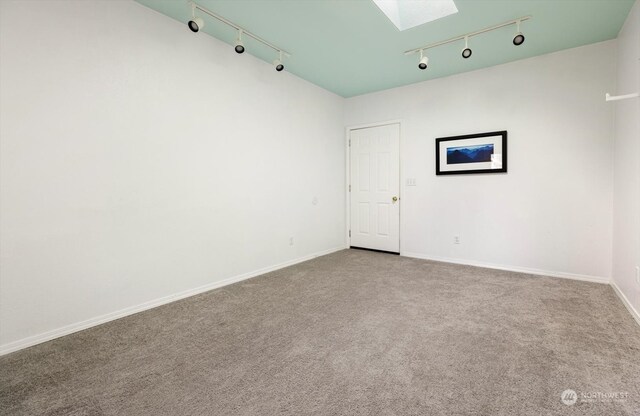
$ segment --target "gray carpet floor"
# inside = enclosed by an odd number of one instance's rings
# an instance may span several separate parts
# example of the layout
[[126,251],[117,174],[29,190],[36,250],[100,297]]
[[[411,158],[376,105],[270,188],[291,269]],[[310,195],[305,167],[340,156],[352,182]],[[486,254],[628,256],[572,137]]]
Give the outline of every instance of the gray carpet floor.
[[[440,263],[356,250],[346,250],[141,313],[23,350],[0,358],[0,410],[3,415],[471,415],[640,415],[640,328],[607,285]],[[559,395],[568,388],[582,395],[574,405],[563,405]],[[623,393],[614,401],[597,395]]]

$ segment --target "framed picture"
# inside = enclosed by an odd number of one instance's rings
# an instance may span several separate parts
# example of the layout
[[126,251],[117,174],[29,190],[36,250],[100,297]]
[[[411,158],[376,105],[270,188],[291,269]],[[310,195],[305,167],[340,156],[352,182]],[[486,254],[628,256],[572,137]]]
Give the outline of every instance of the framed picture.
[[507,173],[507,131],[497,131],[485,133],[440,138],[436,138],[436,175],[491,173]]

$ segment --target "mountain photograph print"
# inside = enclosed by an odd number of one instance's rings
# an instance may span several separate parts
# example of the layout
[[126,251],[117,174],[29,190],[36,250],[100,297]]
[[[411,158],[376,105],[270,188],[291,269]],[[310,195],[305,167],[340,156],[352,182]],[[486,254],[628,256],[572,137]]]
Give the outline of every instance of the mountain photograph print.
[[492,132],[439,138],[436,139],[436,175],[466,174],[481,173],[507,173],[507,131]]
[[451,147],[447,148],[447,164],[473,163],[482,162],[490,162],[494,149],[493,143],[486,145],[455,147]]

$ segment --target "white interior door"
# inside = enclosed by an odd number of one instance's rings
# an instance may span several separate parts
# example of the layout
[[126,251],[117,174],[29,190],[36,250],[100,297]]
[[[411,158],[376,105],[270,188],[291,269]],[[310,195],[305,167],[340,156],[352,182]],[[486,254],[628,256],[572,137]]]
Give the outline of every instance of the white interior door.
[[350,224],[351,246],[399,253],[400,215],[399,183],[400,179],[399,149],[400,124],[391,124],[381,126],[350,130]]

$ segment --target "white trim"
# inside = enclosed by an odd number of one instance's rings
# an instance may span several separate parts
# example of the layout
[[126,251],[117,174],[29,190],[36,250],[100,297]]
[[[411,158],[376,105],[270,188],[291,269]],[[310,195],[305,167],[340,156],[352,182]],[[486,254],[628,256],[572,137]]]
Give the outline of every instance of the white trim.
[[346,127],[347,135],[351,130],[355,130],[368,128],[377,127],[395,124],[399,124],[401,125],[403,120],[401,119],[392,119],[394,120],[390,120],[378,122],[365,123],[356,125],[351,125]]
[[351,225],[350,207],[351,201],[351,193],[349,188],[351,179],[350,170],[350,158],[351,154],[350,141],[350,133],[351,131],[349,127],[345,127],[345,195],[346,193],[345,202],[345,236],[346,246],[350,247],[351,243],[351,239],[350,235]]
[[492,264],[467,260],[456,259],[434,256],[426,255],[418,253],[405,252],[401,252],[402,256],[434,261],[457,264],[508,271],[537,275],[563,278],[582,281],[605,284],[609,283],[610,279],[606,277],[594,276],[552,271],[543,270],[523,267]]
[[612,278],[610,284],[616,294],[630,313],[638,325],[640,325],[640,312],[636,310],[628,299],[617,285]]
[[347,248],[346,246],[341,246],[315,253],[282,263],[232,277],[195,288],[187,290],[113,312],[32,336],[0,346],[0,356],[61,337],[124,317],[205,292],[235,283],[277,270],[322,256],[336,252]]

